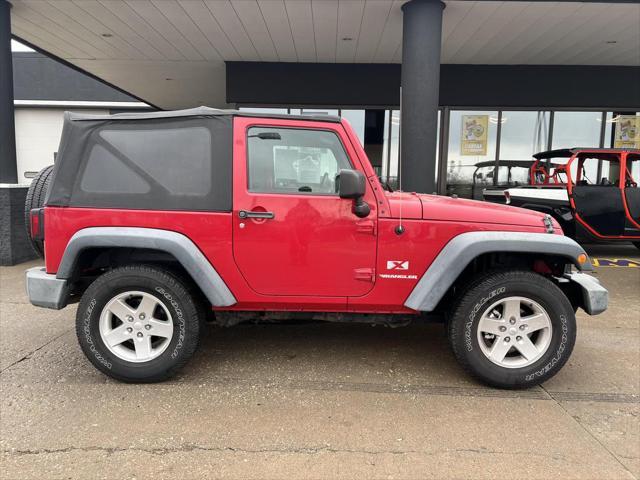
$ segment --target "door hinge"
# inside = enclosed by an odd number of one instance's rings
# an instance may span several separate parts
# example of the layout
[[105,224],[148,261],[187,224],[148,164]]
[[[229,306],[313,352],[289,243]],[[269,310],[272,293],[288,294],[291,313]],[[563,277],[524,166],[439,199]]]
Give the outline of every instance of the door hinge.
[[370,234],[375,235],[376,233],[376,225],[374,221],[370,220],[364,220],[356,223],[356,231],[359,233]]
[[375,280],[375,269],[371,268],[359,268],[354,270],[354,278],[357,280],[372,282],[376,281]]

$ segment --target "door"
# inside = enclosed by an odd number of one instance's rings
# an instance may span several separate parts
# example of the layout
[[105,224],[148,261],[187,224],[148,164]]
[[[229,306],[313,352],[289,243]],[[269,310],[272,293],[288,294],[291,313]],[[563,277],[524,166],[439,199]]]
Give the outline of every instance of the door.
[[572,197],[576,212],[585,225],[599,236],[616,236],[623,235],[625,231],[625,213],[620,182],[620,160],[619,155],[610,153],[592,153],[582,155],[577,160],[578,164],[575,180],[572,190]]
[[628,224],[625,233],[629,235],[640,236],[640,187],[638,183],[640,180],[640,154],[628,153],[626,159],[626,165],[624,183],[624,191],[628,214]]
[[269,120],[269,126],[256,124],[256,119],[235,118],[233,244],[234,255],[237,266],[252,289],[261,294],[268,295],[348,297],[364,295],[372,288],[375,277],[377,211],[370,185],[365,198],[372,208],[369,217],[360,219],[352,213],[353,200],[339,198],[336,192],[335,179],[340,169],[357,167],[355,152],[344,147],[350,145],[340,124]]

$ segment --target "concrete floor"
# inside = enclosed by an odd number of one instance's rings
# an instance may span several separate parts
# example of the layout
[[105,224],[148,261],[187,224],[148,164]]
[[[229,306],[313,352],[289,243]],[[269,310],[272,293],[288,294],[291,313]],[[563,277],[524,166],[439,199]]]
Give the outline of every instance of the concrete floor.
[[[597,275],[611,292],[611,308],[598,318],[580,314],[576,349],[565,368],[543,387],[514,392],[489,389],[470,380],[457,365],[446,343],[442,327],[434,325],[392,329],[359,325],[302,325],[240,326],[230,329],[210,328],[199,352],[177,379],[158,385],[124,385],[99,374],[83,356],[74,337],[74,307],[57,312],[34,308],[27,303],[22,282],[25,265],[0,269],[0,475],[1,479],[188,478],[466,478],[615,479],[640,478],[640,268],[599,267]],[[592,249],[598,257],[640,259],[632,246],[598,247]]]

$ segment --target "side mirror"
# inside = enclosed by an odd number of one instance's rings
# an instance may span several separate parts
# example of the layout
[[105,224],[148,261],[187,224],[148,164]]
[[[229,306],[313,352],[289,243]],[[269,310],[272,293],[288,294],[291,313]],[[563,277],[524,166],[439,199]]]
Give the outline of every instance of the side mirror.
[[336,189],[339,194],[340,198],[349,199],[354,199],[353,212],[358,218],[364,218],[368,216],[370,212],[370,207],[363,199],[366,189],[366,179],[363,173],[357,170],[347,169],[341,169],[336,179]]
[[349,169],[341,169],[336,180],[336,189],[339,194],[340,198],[351,199],[357,199],[364,196],[366,189],[366,180],[364,175],[360,171]]

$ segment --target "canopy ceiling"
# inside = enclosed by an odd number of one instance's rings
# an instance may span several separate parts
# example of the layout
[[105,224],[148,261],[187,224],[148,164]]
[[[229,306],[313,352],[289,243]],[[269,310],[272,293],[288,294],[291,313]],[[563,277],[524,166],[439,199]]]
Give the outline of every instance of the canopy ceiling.
[[[402,18],[401,7],[405,0],[50,0],[12,0],[12,32],[14,36],[155,105],[164,108],[181,108],[199,105],[226,107],[225,61],[344,63],[397,63],[401,62]],[[458,1],[448,0],[443,18],[442,63],[455,64],[604,65],[640,65],[640,6],[637,2]],[[261,79],[255,78],[257,89]]]

